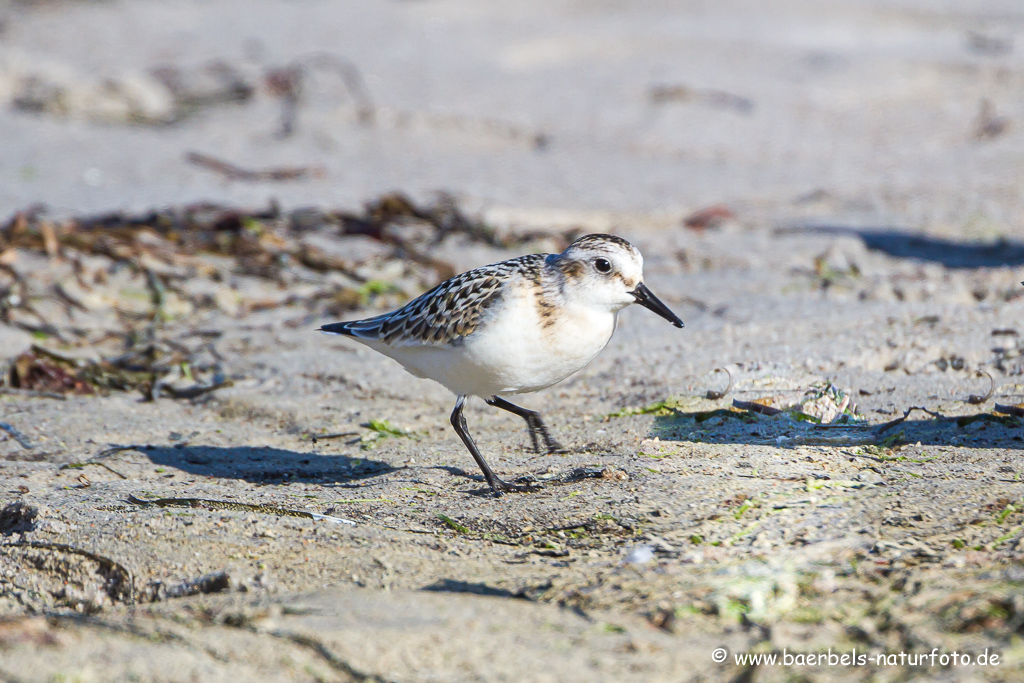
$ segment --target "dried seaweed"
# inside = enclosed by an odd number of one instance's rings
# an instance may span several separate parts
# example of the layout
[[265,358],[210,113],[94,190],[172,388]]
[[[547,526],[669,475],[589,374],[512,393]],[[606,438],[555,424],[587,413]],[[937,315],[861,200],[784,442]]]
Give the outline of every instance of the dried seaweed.
[[[273,202],[261,210],[202,203],[138,213],[117,212],[55,220],[39,205],[18,212],[0,227],[0,321],[30,331],[42,341],[0,369],[0,385],[5,390],[41,396],[100,395],[113,391],[139,391],[148,401],[165,397],[190,400],[231,385],[211,341],[204,346],[173,340],[174,321],[188,321],[204,310],[240,318],[255,312],[286,306],[304,306],[306,315],[285,321],[286,325],[310,325],[313,316],[335,316],[372,304],[395,306],[455,274],[454,265],[433,255],[440,242],[456,237],[503,248],[541,237],[566,244],[575,232],[554,235],[538,232],[507,234],[464,212],[452,196],[441,193],[433,202],[419,203],[400,193],[389,193],[368,202],[361,212],[302,208],[286,212]],[[189,158],[230,176],[246,179],[287,179],[298,172],[250,172],[201,154]],[[56,350],[120,339],[121,349],[93,351],[87,361]]]
[[96,388],[78,376],[78,369],[56,360],[51,356],[39,352],[34,345],[33,349],[18,356],[11,365],[7,381],[11,388],[54,393],[92,394]]
[[[5,381],[11,388],[50,394],[74,394],[81,395],[104,394],[114,391],[139,391],[150,401],[164,396],[177,399],[193,399],[221,388],[231,386],[233,381],[223,378],[215,370],[209,383],[197,380],[198,370],[191,369],[188,350],[169,349],[166,345],[148,344],[134,347],[125,353],[113,358],[96,361],[72,358],[38,345],[14,359]],[[180,387],[176,382],[182,379],[182,366],[187,367],[190,380]]]
[[[426,288],[455,273],[451,264],[432,257],[429,250],[454,234],[497,247],[510,247],[541,237],[556,237],[564,247],[576,231],[555,235],[543,232],[502,235],[494,228],[462,211],[453,197],[442,192],[433,203],[419,205],[401,193],[389,193],[367,203],[363,212],[303,208],[284,213],[274,202],[264,209],[247,209],[207,203],[200,203],[136,214],[118,212],[53,221],[46,218],[43,208],[36,206],[16,213],[0,230],[0,254],[13,254],[12,249],[26,249],[56,257],[72,257],[75,252],[99,255],[137,267],[153,284],[170,290],[172,280],[183,276],[154,270],[146,263],[189,268],[200,276],[215,278],[223,274],[194,257],[204,254],[233,257],[238,272],[275,279],[292,263],[317,272],[339,271],[361,282],[350,260],[334,256],[301,238],[315,232],[331,239],[365,236],[393,247],[388,258],[411,261],[434,271],[432,278],[423,283]],[[284,179],[295,177],[303,168],[262,172],[245,170],[207,156],[191,153],[189,158],[228,175],[248,179]],[[0,316],[13,299],[24,305],[23,280],[0,259],[0,266],[15,276],[0,302]],[[414,222],[431,228],[426,236],[408,237],[397,228]],[[62,295],[70,306],[83,306],[65,291]]]

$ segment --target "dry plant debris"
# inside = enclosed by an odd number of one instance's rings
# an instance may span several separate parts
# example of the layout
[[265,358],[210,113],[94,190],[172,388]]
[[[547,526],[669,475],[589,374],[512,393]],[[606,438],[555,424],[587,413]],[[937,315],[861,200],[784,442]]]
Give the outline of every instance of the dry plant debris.
[[[564,247],[575,233],[542,233],[504,234],[462,211],[453,197],[441,194],[433,203],[419,204],[396,192],[368,203],[363,212],[300,209],[286,212],[274,204],[264,209],[249,210],[211,204],[197,204],[136,214],[115,213],[53,220],[39,206],[18,212],[0,227],[0,321],[32,333],[39,342],[2,368],[2,389],[43,394],[89,394],[114,390],[139,390],[147,397],[193,398],[230,384],[213,344],[215,331],[195,343],[195,329],[174,338],[171,331],[180,320],[194,322],[205,312],[238,317],[281,306],[299,307],[294,324],[308,324],[314,316],[336,316],[367,305],[395,306],[456,273],[452,265],[431,255],[439,244],[455,237],[497,247],[521,246],[540,237]],[[80,358],[81,349],[109,348],[116,341],[121,345],[112,356]],[[233,175],[253,173],[198,155],[196,159]]]

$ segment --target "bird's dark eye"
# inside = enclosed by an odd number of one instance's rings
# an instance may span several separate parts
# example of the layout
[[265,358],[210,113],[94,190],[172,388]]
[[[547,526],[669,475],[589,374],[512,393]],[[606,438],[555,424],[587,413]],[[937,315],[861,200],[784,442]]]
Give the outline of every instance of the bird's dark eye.
[[594,260],[594,266],[597,271],[604,274],[611,272],[612,266],[608,260],[601,258]]

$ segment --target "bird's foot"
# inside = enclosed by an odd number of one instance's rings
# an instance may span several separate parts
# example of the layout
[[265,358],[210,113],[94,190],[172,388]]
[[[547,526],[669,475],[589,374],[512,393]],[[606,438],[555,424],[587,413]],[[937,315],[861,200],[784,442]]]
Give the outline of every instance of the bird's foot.
[[[549,435],[546,431],[538,430],[542,439],[537,439],[537,433],[531,432],[533,451],[538,454],[549,454],[564,453],[568,451],[555,439]],[[541,445],[541,440],[543,441],[543,448]]]
[[527,493],[535,491],[540,488],[540,484],[530,475],[519,478],[515,481],[524,482],[523,484],[513,484],[496,477],[491,481],[488,482],[492,490],[496,496],[500,496],[505,492]]

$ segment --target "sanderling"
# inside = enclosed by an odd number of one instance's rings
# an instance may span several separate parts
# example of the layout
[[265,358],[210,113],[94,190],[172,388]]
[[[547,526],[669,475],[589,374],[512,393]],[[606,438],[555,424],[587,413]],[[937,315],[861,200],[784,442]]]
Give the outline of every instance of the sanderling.
[[527,490],[499,479],[485,461],[468,430],[463,409],[468,396],[479,396],[488,404],[525,418],[535,451],[540,451],[539,435],[549,453],[560,449],[537,412],[512,404],[502,396],[531,392],[550,387],[585,367],[607,345],[615,329],[619,310],[636,302],[681,328],[684,323],[643,284],[643,257],[626,239],[595,233],[578,238],[563,253],[527,255],[478,268],[449,279],[395,311],[367,319],[323,325],[321,331],[348,336],[399,362],[414,376],[436,380],[458,396],[450,421],[477,463],[493,492]]

